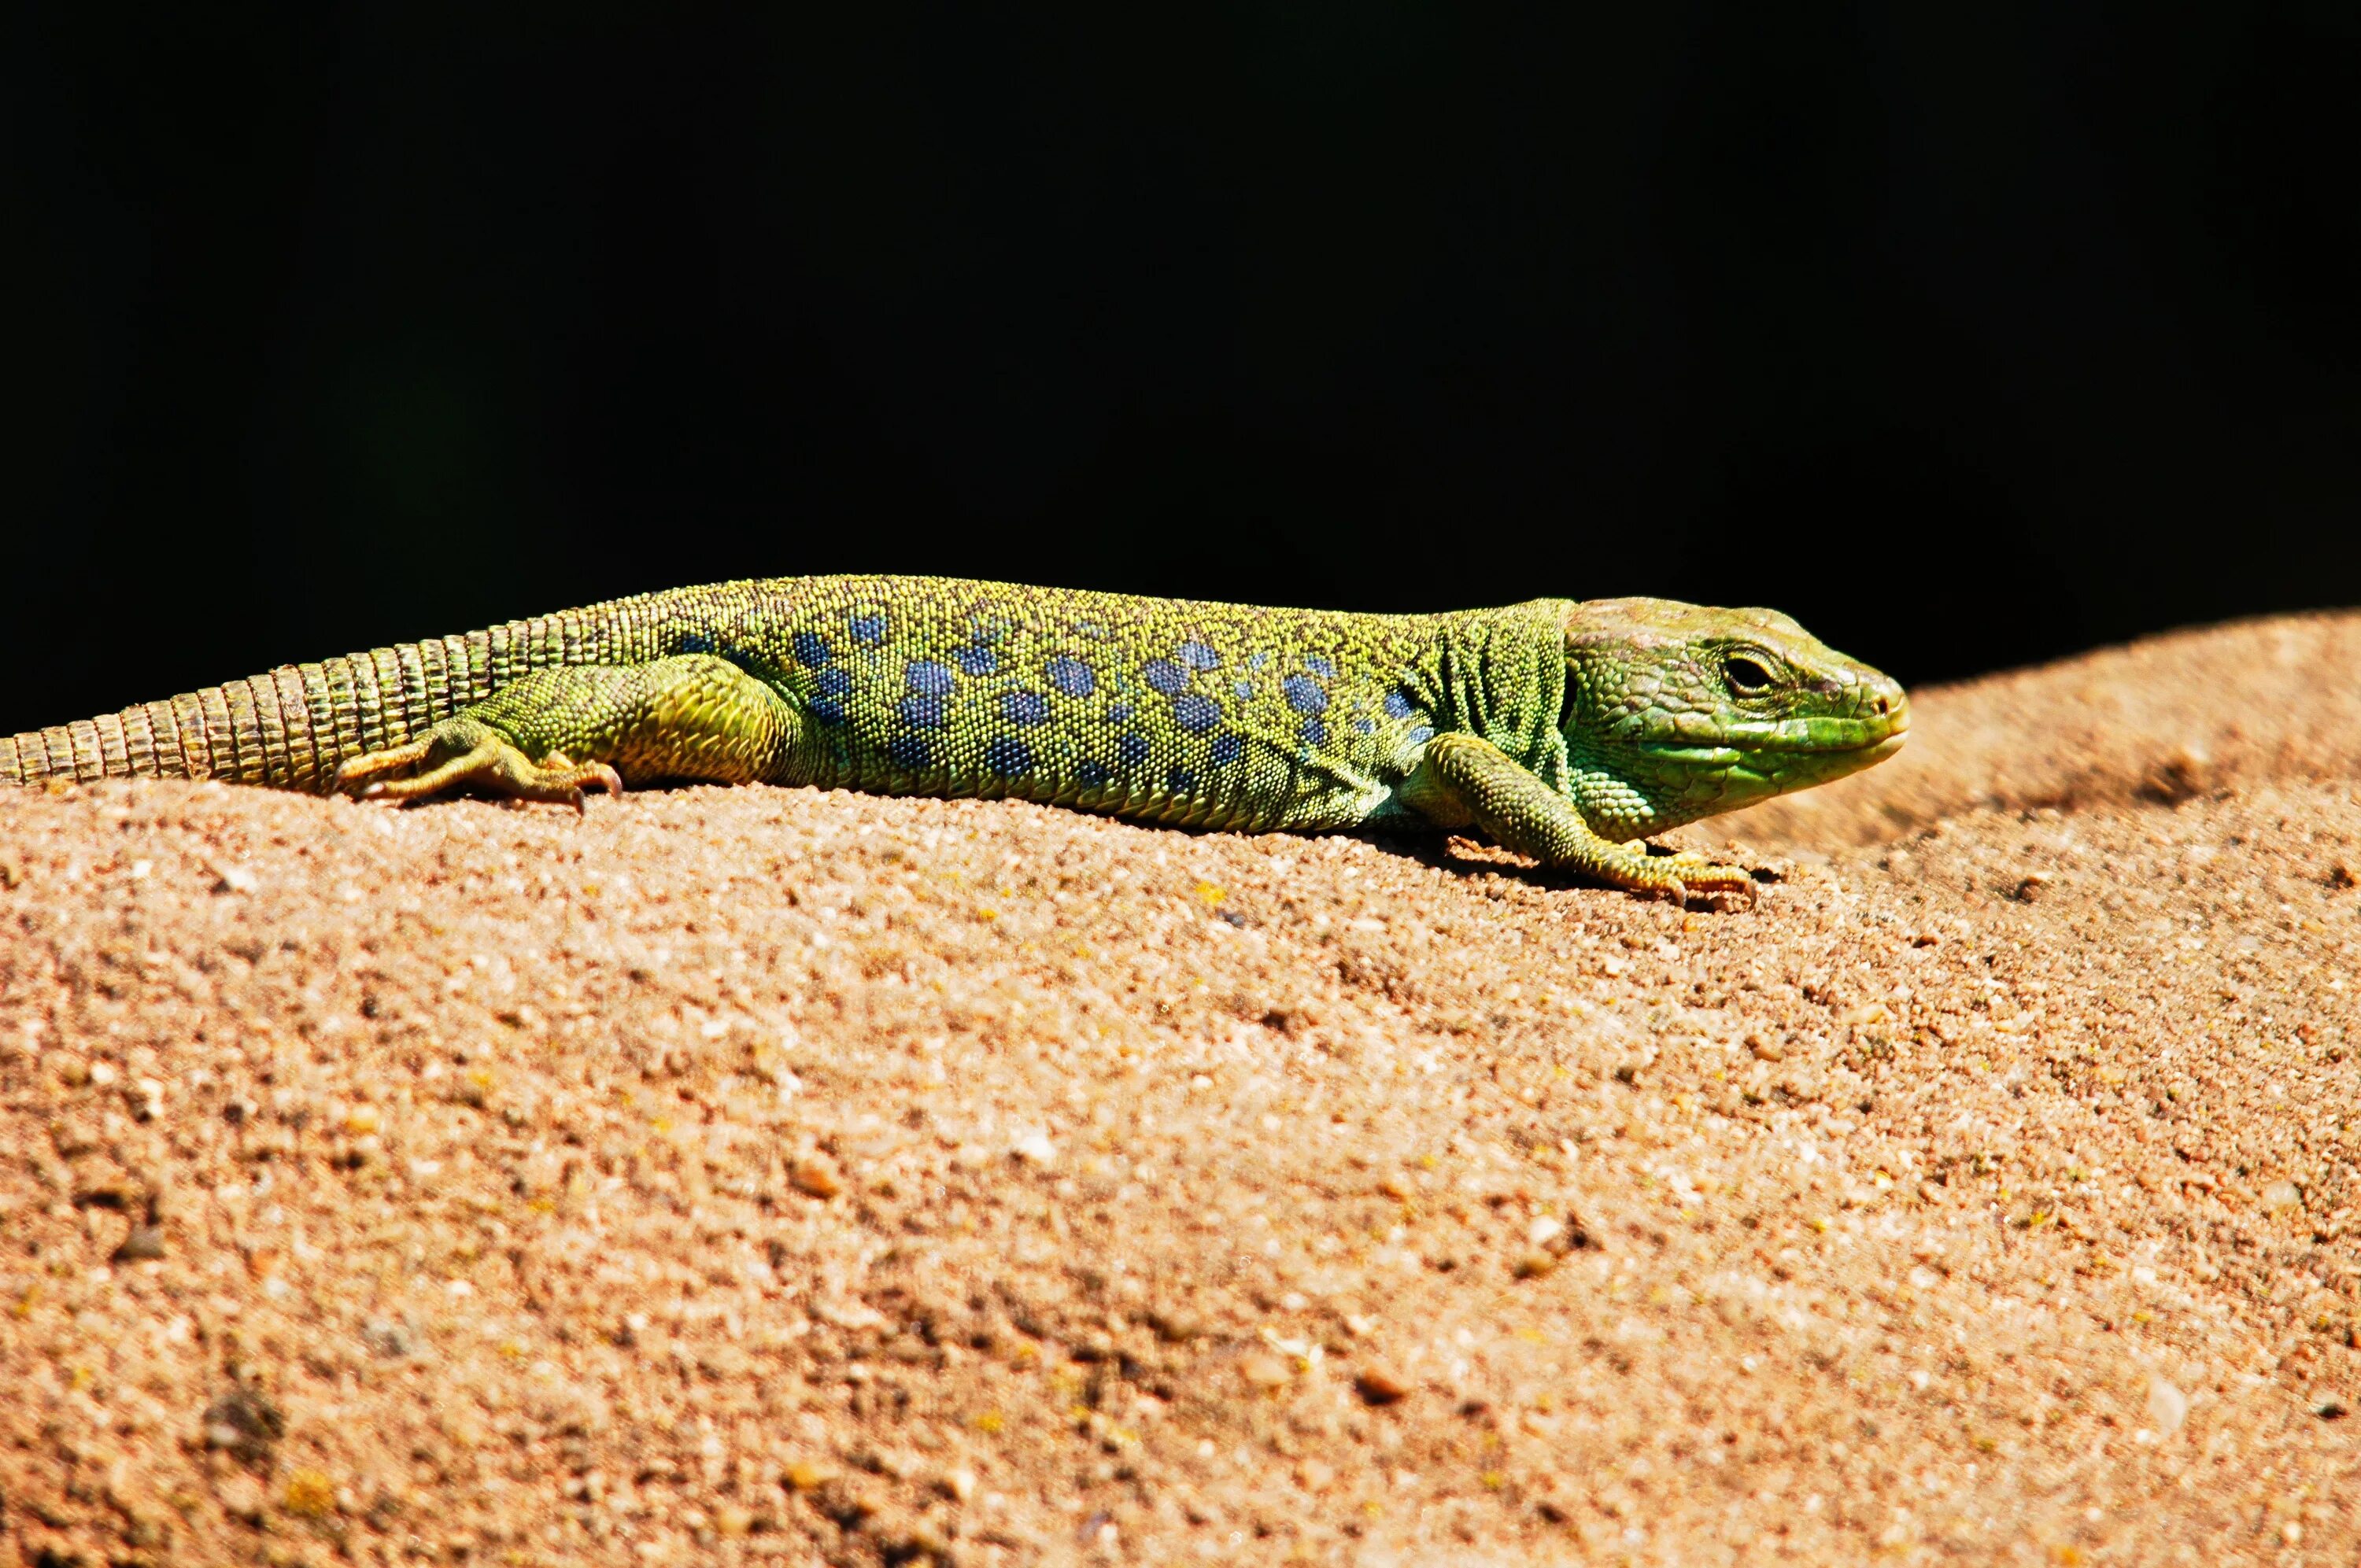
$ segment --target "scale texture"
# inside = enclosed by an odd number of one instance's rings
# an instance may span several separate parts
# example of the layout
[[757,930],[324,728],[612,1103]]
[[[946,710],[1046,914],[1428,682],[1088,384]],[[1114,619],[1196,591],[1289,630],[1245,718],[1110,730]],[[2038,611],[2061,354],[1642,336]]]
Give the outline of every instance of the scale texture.
[[1155,822],[1250,831],[1387,827],[1480,828],[1510,848],[1635,889],[1675,896],[1752,888],[1744,872],[1645,851],[1636,839],[1865,767],[1898,748],[1908,717],[1901,688],[1768,609],[1711,609],[1659,599],[1539,600],[1498,609],[1396,617],[1185,601],[927,577],[834,576],[736,582],[636,597],[465,634],[308,663],[0,741],[0,782],[178,775],[416,801],[462,786],[580,805],[582,790],[681,779],[840,786],[894,795],[1020,797]]

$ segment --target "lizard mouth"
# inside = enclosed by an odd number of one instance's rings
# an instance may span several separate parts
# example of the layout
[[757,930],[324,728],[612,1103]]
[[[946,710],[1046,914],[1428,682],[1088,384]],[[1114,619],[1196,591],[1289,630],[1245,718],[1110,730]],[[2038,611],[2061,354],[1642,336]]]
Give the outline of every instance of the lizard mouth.
[[1880,733],[1863,736],[1851,745],[1828,737],[1817,737],[1807,743],[1758,743],[1650,747],[1648,752],[1657,764],[1678,776],[1716,778],[1726,787],[1763,794],[1779,794],[1837,779],[1869,769],[1896,753],[1905,745],[1905,734],[1879,726]]
[[1906,718],[1899,724],[1868,724],[1852,720],[1800,720],[1727,731],[1718,741],[1650,744],[1647,749],[1660,758],[1706,766],[1726,765],[1751,756],[1806,755],[1855,755],[1867,762],[1881,761],[1899,751],[1906,740]]
[[1910,711],[1905,696],[1897,701],[1887,717],[1885,737],[1861,749],[1861,766],[1865,767],[1883,761],[1898,752],[1905,742],[1910,726]]
[[1862,767],[1894,755],[1903,746],[1911,722],[1907,698],[1898,694],[1879,703],[1882,709],[1861,717],[1818,716],[1781,719],[1736,719],[1699,726],[1691,718],[1686,734],[1681,719],[1659,720],[1657,733],[1642,742],[1648,751],[1661,759],[1704,767],[1730,765],[1750,757],[1809,756],[1857,758]]

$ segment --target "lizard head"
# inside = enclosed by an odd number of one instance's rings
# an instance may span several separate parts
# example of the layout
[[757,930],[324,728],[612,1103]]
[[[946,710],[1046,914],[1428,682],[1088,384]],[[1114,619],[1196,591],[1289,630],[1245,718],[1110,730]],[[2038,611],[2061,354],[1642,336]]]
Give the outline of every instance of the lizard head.
[[1715,609],[1650,598],[1585,601],[1572,608],[1566,623],[1567,696],[1562,719],[1577,804],[1595,828],[1610,837],[1639,837],[1860,771],[1898,751],[1908,726],[1907,696],[1893,679],[1822,644],[1789,617],[1763,609]]

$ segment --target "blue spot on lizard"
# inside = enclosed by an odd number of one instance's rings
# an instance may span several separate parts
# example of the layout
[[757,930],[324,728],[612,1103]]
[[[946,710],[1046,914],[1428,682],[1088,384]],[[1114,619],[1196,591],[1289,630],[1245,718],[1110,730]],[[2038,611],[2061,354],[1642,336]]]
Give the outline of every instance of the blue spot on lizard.
[[1200,694],[1191,692],[1182,694],[1175,698],[1173,704],[1173,720],[1185,731],[1198,735],[1210,730],[1221,722],[1222,711],[1217,702]]
[[1095,673],[1087,663],[1071,656],[1060,655],[1049,660],[1045,667],[1045,675],[1052,689],[1066,696],[1087,697],[1094,692],[1096,685]]

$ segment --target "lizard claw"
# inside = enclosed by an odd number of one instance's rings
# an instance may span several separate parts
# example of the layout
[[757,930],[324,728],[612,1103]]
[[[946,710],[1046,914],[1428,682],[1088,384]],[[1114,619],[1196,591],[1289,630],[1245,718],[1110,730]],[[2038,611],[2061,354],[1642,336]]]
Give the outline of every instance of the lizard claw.
[[1721,895],[1742,893],[1750,908],[1756,903],[1756,885],[1751,873],[1743,868],[1715,862],[1697,850],[1680,850],[1668,855],[1659,853],[1650,858],[1652,865],[1660,866],[1673,876],[1674,900],[1684,905],[1690,897],[1711,900]]
[[605,763],[575,765],[560,755],[553,754],[543,765],[544,770],[571,769],[574,775],[573,783],[566,801],[577,810],[578,816],[587,816],[586,787],[598,788],[611,797],[619,797],[623,792],[622,782],[615,770]]

